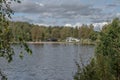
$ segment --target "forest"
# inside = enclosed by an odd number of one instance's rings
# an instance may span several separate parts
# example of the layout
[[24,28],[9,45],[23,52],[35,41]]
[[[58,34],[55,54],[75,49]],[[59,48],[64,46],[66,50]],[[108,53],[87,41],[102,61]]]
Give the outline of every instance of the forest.
[[54,38],[58,40],[59,41],[66,41],[64,40],[68,37],[72,37],[80,39],[89,39],[93,41],[96,41],[99,32],[95,31],[94,30],[94,26],[92,24],[88,26],[83,24],[81,27],[77,27],[77,25],[75,28],[71,27],[59,26],[47,26],[49,27],[44,26],[40,26],[28,23],[29,22],[9,22],[10,25],[9,25],[12,35],[11,33],[13,41],[14,42],[19,41],[19,38],[17,37],[20,37],[24,39],[26,41],[38,42],[39,41],[46,41],[51,38]]

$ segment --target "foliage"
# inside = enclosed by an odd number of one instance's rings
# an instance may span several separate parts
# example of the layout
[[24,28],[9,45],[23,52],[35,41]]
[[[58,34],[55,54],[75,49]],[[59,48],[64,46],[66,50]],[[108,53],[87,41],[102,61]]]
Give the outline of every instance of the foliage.
[[[11,62],[12,61],[12,57],[14,54],[15,53],[12,47],[11,46],[11,42],[13,42],[13,38],[12,40],[13,36],[12,31],[10,28],[9,24],[9,20],[7,20],[11,18],[11,15],[13,12],[10,7],[11,2],[15,1],[16,2],[20,3],[20,1],[18,0],[8,0],[10,1],[5,0],[1,0],[0,4],[1,2],[0,10],[1,8],[0,17],[0,21],[1,19],[0,24],[0,57],[2,57],[6,58],[8,62]],[[24,47],[27,52],[31,54],[31,52],[32,52],[24,41],[23,39],[24,37],[17,35],[17,39],[18,39],[21,46]]]
[[116,19],[114,19],[112,23],[108,25],[107,26],[100,34],[101,35],[100,40],[100,41],[97,45],[95,53],[95,56],[90,63],[83,68],[79,67],[78,66],[78,70],[74,77],[74,80],[120,80],[120,21],[117,17]]
[[[11,46],[11,42],[13,42],[13,35],[11,30],[9,26],[9,19],[11,18],[11,14],[15,13],[11,10],[10,5],[13,1],[19,3],[21,2],[18,0],[0,0],[0,57],[6,58],[7,61],[10,62],[12,61],[14,53],[15,53],[12,47]],[[24,48],[30,55],[32,52],[29,48],[27,44],[26,44],[21,36],[18,36],[19,41],[21,46],[24,47]],[[0,71],[1,80],[7,80],[6,76]]]
[[47,27],[45,26],[41,26],[30,24],[26,22],[10,22],[10,27],[12,31],[13,35],[13,41],[19,41],[18,36],[22,36],[20,37],[24,38],[25,41],[45,41],[50,38],[56,38],[60,41],[62,41],[66,39],[68,37],[73,37],[81,39],[90,39],[94,41],[96,41],[98,33],[99,32],[95,32],[92,25],[88,26],[81,26],[80,28],[76,27],[75,28],[62,26],[51,26]]

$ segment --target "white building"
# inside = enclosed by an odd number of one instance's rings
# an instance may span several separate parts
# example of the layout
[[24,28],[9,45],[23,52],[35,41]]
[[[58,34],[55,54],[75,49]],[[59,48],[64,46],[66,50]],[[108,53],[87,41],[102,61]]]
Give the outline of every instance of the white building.
[[67,37],[66,40],[66,42],[79,42],[80,40],[76,38],[71,37]]

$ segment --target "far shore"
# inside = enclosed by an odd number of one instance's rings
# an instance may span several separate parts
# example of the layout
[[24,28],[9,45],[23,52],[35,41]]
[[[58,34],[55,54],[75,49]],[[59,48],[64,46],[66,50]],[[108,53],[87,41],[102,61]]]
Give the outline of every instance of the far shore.
[[69,43],[77,44],[90,45],[95,45],[95,43],[93,43],[87,42],[89,43],[85,42],[87,43],[77,42],[27,42],[25,43],[32,44],[71,44]]
[[[76,42],[61,42],[57,41],[57,42],[48,41],[44,42],[40,41],[41,42],[25,42],[28,44],[72,44],[70,43],[75,44],[88,45],[95,45],[97,43],[95,42],[84,41]],[[10,42],[14,44],[20,43],[18,42]]]
[[27,42],[25,43],[32,44],[58,44],[56,43],[60,44],[73,43],[80,43],[78,42]]
[[69,42],[27,42],[25,43],[32,44],[49,44],[54,43],[52,44],[57,43],[61,43],[59,44],[64,43],[62,44],[67,43]]

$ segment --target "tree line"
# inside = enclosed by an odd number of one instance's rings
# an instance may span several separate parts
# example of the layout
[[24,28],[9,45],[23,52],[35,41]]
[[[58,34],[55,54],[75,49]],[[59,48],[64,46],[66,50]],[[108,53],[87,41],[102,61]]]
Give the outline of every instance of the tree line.
[[73,28],[74,27],[57,26],[47,26],[49,27],[44,26],[40,26],[28,23],[29,22],[10,22],[10,25],[9,26],[11,30],[12,36],[13,41],[19,41],[18,37],[20,37],[24,39],[26,41],[46,41],[50,38],[55,38],[59,40],[57,41],[63,41],[68,37],[72,37],[80,39],[90,39],[94,41],[97,39],[98,32],[94,31],[94,26],[92,24],[88,26],[89,25],[82,25],[81,27],[77,27]]

